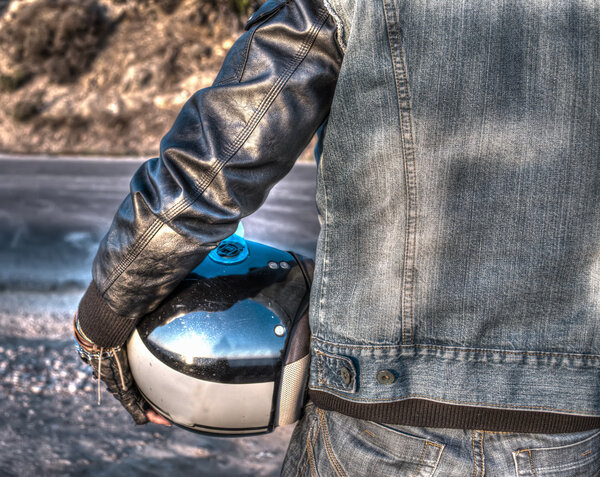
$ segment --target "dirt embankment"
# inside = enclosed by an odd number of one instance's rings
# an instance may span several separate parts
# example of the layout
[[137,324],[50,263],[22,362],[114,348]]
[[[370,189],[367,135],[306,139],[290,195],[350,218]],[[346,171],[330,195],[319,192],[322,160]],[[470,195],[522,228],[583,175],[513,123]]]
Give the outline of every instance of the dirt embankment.
[[210,85],[228,49],[241,32],[246,18],[262,1],[253,0],[0,0],[0,152],[24,153],[128,155],[157,155],[160,138],[169,128],[181,106],[194,91]]

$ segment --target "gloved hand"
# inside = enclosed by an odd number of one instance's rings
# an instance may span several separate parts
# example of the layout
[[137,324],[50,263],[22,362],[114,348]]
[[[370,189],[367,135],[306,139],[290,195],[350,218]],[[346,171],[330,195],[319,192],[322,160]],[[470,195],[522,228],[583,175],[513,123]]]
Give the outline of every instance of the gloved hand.
[[[109,391],[123,406],[129,412],[136,424],[144,424],[150,421],[168,425],[168,422],[149,409],[149,405],[144,400],[136,386],[130,371],[125,347],[117,347],[105,349],[99,347],[85,337],[77,325],[77,315],[74,317],[74,335],[77,345],[77,349],[82,360],[91,366],[93,370],[94,377],[103,381]],[[100,404],[100,387],[98,387],[98,404]],[[157,416],[158,420],[153,417]]]

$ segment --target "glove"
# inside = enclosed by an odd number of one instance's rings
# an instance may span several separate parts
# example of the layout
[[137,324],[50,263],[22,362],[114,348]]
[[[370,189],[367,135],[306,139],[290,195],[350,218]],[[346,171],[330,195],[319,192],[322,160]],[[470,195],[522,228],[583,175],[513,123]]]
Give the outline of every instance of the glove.
[[146,413],[149,406],[140,393],[136,386],[128,364],[126,349],[122,346],[105,349],[99,347],[89,340],[78,327],[77,316],[75,314],[73,330],[77,348],[80,358],[92,367],[94,376],[98,381],[98,404],[101,404],[100,393],[100,379],[104,382],[109,392],[119,401],[132,417],[136,424],[140,425],[149,422]]

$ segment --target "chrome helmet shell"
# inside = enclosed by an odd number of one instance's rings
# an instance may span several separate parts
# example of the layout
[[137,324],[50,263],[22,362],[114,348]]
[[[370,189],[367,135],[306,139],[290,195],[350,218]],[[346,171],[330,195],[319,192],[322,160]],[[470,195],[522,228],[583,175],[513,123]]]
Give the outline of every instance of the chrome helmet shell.
[[299,417],[304,402],[309,362],[309,348],[308,305],[312,262],[292,253],[250,241],[234,235],[220,244],[178,287],[157,309],[142,319],[127,344],[128,358],[133,376],[143,396],[156,411],[179,426],[198,432],[222,436],[234,436],[266,433],[278,426],[294,423]]

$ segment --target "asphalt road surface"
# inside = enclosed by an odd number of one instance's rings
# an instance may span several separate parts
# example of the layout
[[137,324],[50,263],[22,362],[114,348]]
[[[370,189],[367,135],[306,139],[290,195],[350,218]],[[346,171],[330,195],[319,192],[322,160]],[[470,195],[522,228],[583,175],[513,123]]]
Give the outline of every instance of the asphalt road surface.
[[[154,425],[136,427],[116,401],[103,390],[103,406],[96,406],[95,385],[88,368],[75,357],[71,335],[71,319],[79,299],[91,277],[90,266],[98,243],[108,227],[114,212],[128,191],[128,179],[142,162],[138,160],[79,158],[33,158],[0,156],[0,415],[0,476],[54,475],[133,476],[266,476],[277,475],[292,430],[290,425],[266,436],[234,439],[211,438],[182,430]],[[285,179],[272,190],[268,200],[257,213],[243,220],[247,238],[313,256],[319,228],[314,201],[315,166],[300,162]]]

